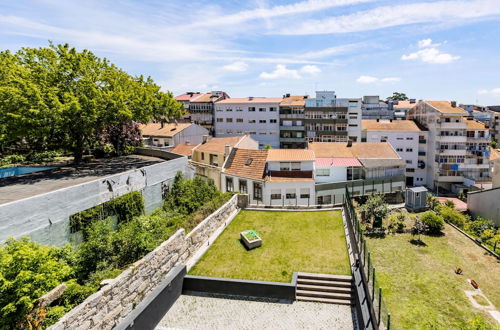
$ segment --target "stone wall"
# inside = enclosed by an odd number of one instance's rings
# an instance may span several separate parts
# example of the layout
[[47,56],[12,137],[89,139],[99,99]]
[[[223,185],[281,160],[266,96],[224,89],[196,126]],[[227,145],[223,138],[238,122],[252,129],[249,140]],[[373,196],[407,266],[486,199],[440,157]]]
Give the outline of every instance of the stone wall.
[[144,297],[148,295],[176,265],[187,263],[202,247],[206,246],[210,237],[224,226],[240,209],[237,205],[244,206],[245,199],[239,195],[235,195],[224,205],[201,222],[193,231],[186,235],[183,228],[178,231],[158,247],[123,272],[100,290],[87,298],[83,303],[74,308],[49,329],[55,330],[64,329],[111,329],[122,321]]
[[187,157],[178,157],[164,162],[128,171],[76,185],[8,203],[0,205],[0,242],[4,241],[9,237],[29,236],[40,243],[48,245],[63,245],[70,241],[69,217],[73,214],[80,212],[133,191],[139,191],[143,193],[146,212],[161,206],[161,185],[166,184],[173,180],[177,171],[187,172]]

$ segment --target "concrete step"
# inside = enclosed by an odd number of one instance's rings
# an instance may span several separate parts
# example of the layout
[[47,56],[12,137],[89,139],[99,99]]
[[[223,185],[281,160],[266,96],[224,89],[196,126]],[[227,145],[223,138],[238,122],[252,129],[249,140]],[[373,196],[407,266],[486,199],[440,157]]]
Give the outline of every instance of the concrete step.
[[296,297],[306,297],[325,298],[334,299],[347,300],[351,301],[351,294],[349,293],[343,293],[323,292],[319,291],[299,290],[297,288],[296,293]]
[[311,279],[327,281],[346,282],[352,282],[352,276],[340,275],[320,274],[309,273],[305,273],[299,272],[298,275],[298,279]]
[[351,294],[352,292],[352,288],[350,287],[325,286],[323,285],[314,285],[298,284],[297,286],[297,290],[314,291],[327,292],[338,293],[342,293]]
[[312,297],[301,297],[303,296],[295,298],[297,301],[314,302],[322,303],[326,303],[342,305],[353,305],[352,301],[347,300],[333,299],[326,298]]
[[337,281],[321,280],[302,278],[298,278],[297,280],[297,284],[306,285],[322,286],[337,287],[343,287],[348,288],[352,287],[352,283],[351,282],[341,281]]

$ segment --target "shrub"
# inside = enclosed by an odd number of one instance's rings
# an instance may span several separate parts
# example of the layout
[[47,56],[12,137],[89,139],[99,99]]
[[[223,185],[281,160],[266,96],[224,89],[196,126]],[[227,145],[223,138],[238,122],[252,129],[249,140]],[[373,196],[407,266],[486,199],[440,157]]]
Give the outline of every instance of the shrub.
[[439,212],[441,216],[442,216],[444,221],[451,223],[460,228],[464,228],[466,220],[466,216],[457,210],[453,208],[451,208],[447,206],[443,206],[440,210]]
[[384,197],[380,194],[376,194],[372,193],[367,200],[365,204],[361,206],[361,210],[365,211],[368,217],[373,220],[372,227],[378,228],[382,227],[382,223],[384,218],[388,215],[390,211],[387,204],[384,201]]
[[478,237],[480,237],[483,232],[488,229],[493,228],[492,222],[488,220],[481,217],[477,217],[476,219],[471,221],[467,222],[466,226],[466,230],[470,232],[474,235]]
[[0,166],[2,166],[14,164],[20,164],[25,163],[26,160],[24,156],[22,155],[18,155],[14,154],[12,155],[6,156],[1,159],[0,160]]
[[392,214],[391,214],[389,218],[388,219],[388,225],[387,227],[390,232],[395,233],[399,233],[404,232],[405,226],[406,215],[402,212],[397,212]]
[[440,233],[444,228],[444,222],[443,217],[431,211],[427,211],[420,216],[420,219],[427,228],[427,232],[434,234]]
[[35,163],[45,163],[53,161],[56,157],[60,157],[61,153],[54,151],[45,151],[41,152],[38,152],[30,154],[27,158],[28,161]]

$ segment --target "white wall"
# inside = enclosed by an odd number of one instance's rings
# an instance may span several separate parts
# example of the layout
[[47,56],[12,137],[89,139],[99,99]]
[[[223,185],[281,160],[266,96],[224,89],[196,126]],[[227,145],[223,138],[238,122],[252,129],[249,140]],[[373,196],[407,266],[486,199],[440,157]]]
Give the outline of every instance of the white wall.
[[[273,171],[280,171],[281,169],[280,164],[283,163],[293,163],[291,162],[285,161],[281,162],[277,161],[269,161],[267,162],[268,168],[268,170]],[[314,171],[315,165],[314,166],[314,161],[300,161],[300,170],[303,171]],[[292,162],[295,163],[297,162]]]
[[193,124],[178,133],[174,135],[173,140],[173,145],[176,146],[180,144],[185,144],[188,140],[192,145],[196,145],[202,143],[203,137],[204,135],[208,135],[209,131],[201,126]]
[[[340,182],[347,181],[347,167],[335,166],[316,166],[316,170],[315,181],[319,183],[336,182]],[[328,176],[320,176],[316,173],[318,169],[329,169],[330,171],[330,175]]]

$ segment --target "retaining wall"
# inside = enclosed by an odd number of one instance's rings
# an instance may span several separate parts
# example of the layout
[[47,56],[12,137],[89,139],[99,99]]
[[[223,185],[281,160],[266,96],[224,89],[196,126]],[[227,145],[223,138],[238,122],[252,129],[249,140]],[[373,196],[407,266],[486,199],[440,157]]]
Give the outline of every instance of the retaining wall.
[[217,230],[226,225],[226,220],[239,211],[238,205],[243,206],[245,200],[244,195],[235,195],[229,201],[199,224],[193,231],[186,235],[183,228],[178,231],[165,242],[123,272],[100,290],[87,298],[84,302],[76,307],[65,315],[54,325],[49,328],[53,330],[66,329],[111,329],[122,322],[143,299],[155,289],[175,266],[185,264],[196,255],[198,251],[209,243],[209,239]]
[[[133,191],[142,191],[144,198],[146,212],[150,212],[162,204],[162,185],[172,181],[177,171],[186,172],[187,158],[172,154],[178,158],[132,170],[42,194],[0,205],[0,242],[4,241],[9,237],[29,236],[34,240],[47,245],[63,245],[71,241],[69,222],[69,217],[73,214],[80,212]],[[165,157],[171,153],[165,153]]]

